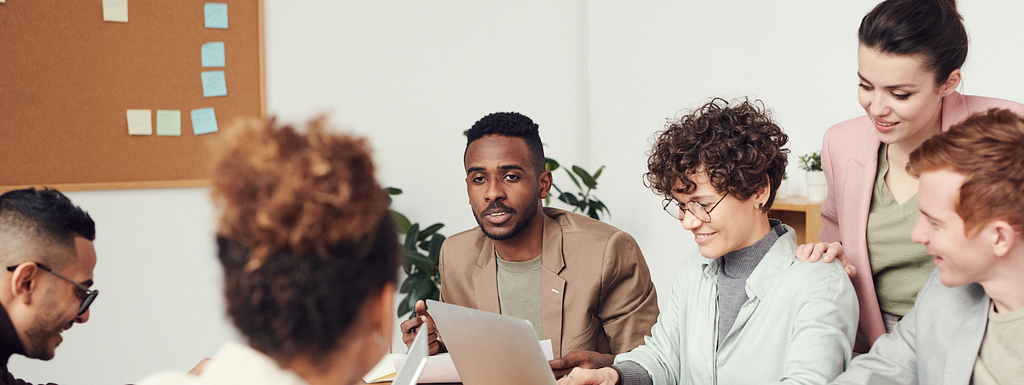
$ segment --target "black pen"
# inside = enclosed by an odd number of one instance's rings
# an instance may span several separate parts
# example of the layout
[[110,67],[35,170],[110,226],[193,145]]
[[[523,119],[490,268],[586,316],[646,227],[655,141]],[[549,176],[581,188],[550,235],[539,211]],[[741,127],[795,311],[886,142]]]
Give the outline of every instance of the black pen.
[[[411,327],[408,332],[411,333],[416,333],[416,331],[417,327],[413,326],[415,327]],[[411,318],[416,318],[417,316],[417,312],[414,310]]]

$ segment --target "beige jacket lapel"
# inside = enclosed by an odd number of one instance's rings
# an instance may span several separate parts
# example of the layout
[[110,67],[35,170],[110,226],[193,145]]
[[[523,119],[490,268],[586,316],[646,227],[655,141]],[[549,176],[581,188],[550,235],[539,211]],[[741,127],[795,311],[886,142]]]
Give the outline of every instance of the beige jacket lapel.
[[492,239],[484,238],[484,244],[477,260],[477,265],[481,267],[474,277],[475,288],[476,304],[478,309],[494,313],[500,313],[500,307],[497,289],[496,264],[494,246]]
[[563,299],[566,282],[558,275],[565,266],[562,251],[562,229],[558,222],[544,214],[544,236],[542,245],[542,304],[543,334],[545,339],[550,339],[555,357],[561,357]]

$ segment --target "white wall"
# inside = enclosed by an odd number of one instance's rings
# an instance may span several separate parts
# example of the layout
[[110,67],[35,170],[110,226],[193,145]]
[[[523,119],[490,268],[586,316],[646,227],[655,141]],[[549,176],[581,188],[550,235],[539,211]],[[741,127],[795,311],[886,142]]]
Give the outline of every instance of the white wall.
[[[465,143],[461,133],[486,113],[515,109],[538,121],[550,157],[591,169],[607,164],[597,193],[614,213],[609,222],[633,234],[644,249],[664,304],[682,257],[696,251],[692,238],[660,210],[659,199],[641,184],[651,136],[670,118],[712,96],[750,96],[763,99],[790,136],[794,156],[818,149],[825,127],[863,113],[856,101],[856,29],[860,19],[877,1],[775,1],[725,0],[717,2],[677,1],[468,1],[427,2],[311,0],[303,1],[265,0],[269,111],[291,122],[327,110],[344,129],[371,138],[382,184],[406,189],[394,205],[414,220],[445,223],[447,235],[475,226],[466,203],[461,158]],[[212,240],[214,214],[205,188],[184,189],[77,192],[68,195],[93,215],[98,224],[96,286],[102,293],[92,309],[90,322],[70,329],[54,360],[45,362],[12,357],[10,371],[31,382],[126,384],[160,369],[186,370],[236,334],[224,316],[220,276]],[[1021,43],[1024,30],[1014,16],[1024,13],[1024,2],[963,0],[961,6],[972,41],[963,90],[967,93],[1024,101]],[[790,166],[791,194],[803,193],[803,174]],[[569,184],[559,172],[555,180]]]

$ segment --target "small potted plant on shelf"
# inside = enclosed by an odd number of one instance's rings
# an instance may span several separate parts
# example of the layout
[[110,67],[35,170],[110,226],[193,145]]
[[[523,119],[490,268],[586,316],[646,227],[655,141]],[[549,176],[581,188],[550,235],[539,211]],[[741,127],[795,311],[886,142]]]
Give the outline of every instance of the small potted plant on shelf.
[[820,202],[824,200],[827,192],[825,177],[823,172],[820,153],[816,151],[809,154],[800,156],[801,168],[806,171],[807,195],[808,201],[813,202]]
[[777,189],[775,197],[776,201],[788,198],[788,174],[784,173],[780,184],[778,189]]

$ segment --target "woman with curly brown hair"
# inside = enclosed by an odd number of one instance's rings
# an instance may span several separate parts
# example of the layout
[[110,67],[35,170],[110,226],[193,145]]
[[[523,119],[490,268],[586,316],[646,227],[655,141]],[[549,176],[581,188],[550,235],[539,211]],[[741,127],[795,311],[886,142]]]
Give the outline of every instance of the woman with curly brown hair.
[[389,350],[392,327],[392,304],[399,262],[397,237],[384,194],[374,178],[374,169],[365,140],[325,132],[325,119],[312,120],[305,135],[288,126],[284,127],[253,120],[233,125],[218,158],[212,180],[212,197],[221,214],[217,236],[218,256],[224,270],[227,313],[248,344],[228,342],[198,376],[184,374],[157,374],[141,384],[346,384],[361,383],[361,377]]
[[646,179],[653,191],[665,198],[665,210],[693,234],[701,255],[687,255],[667,303],[645,344],[615,358],[615,366],[594,370],[576,369],[559,384],[738,384],[784,382],[824,385],[842,372],[849,360],[857,321],[857,301],[853,288],[840,263],[818,264],[797,262],[795,258],[796,244],[795,230],[767,216],[787,163],[787,136],[771,119],[760,102],[714,100],[671,124],[659,135],[650,154]]

